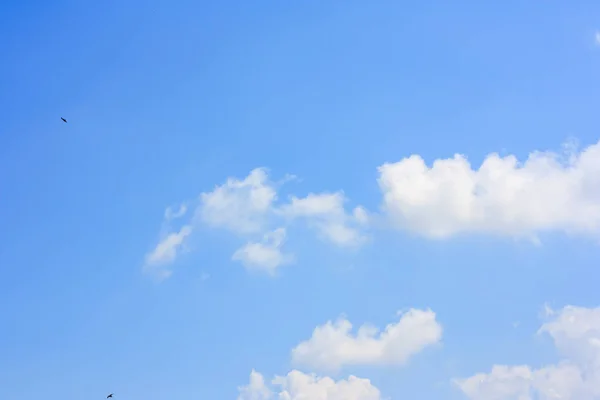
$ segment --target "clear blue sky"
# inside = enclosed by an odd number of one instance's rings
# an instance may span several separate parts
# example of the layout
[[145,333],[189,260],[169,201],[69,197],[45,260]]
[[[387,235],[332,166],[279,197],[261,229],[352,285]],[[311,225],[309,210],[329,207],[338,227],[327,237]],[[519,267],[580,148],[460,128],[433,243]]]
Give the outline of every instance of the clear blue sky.
[[309,227],[289,226],[289,245],[297,261],[279,269],[275,276],[246,271],[230,255],[247,240],[215,228],[196,229],[190,250],[173,262],[171,278],[158,283],[142,272],[145,256],[157,242],[165,208],[214,189],[229,177],[244,178],[256,167],[267,167],[274,182],[290,173],[300,178],[283,184],[279,197],[344,190],[348,209],[360,204],[373,213],[384,215],[377,167],[418,153],[427,163],[461,153],[477,168],[489,153],[513,154],[522,161],[534,150],[559,151],[566,139],[577,138],[582,149],[599,142],[600,47],[595,44],[595,31],[600,28],[600,4],[591,0],[530,2],[522,1],[452,3],[438,0],[417,5],[392,1],[217,2],[161,1],[9,1],[0,4],[0,108],[3,112],[0,137],[0,387],[5,399],[48,400],[102,399],[111,390],[120,399],[234,399],[254,367],[268,378],[291,371],[290,350],[310,337],[315,327],[344,314],[356,327],[366,321],[382,327],[393,321],[398,309],[431,307],[444,329],[442,344],[418,354],[404,366],[358,365],[330,375],[338,379],[352,374],[369,379],[389,398],[460,399],[462,394],[449,383],[452,378],[470,376],[497,363],[540,365],[557,359],[549,341],[534,339],[543,305],[595,307],[600,302],[597,287],[600,277],[597,237],[570,235],[557,228],[542,233],[542,246],[509,237],[478,233],[433,239],[404,230],[370,228],[370,240],[359,249],[345,250],[322,241]]

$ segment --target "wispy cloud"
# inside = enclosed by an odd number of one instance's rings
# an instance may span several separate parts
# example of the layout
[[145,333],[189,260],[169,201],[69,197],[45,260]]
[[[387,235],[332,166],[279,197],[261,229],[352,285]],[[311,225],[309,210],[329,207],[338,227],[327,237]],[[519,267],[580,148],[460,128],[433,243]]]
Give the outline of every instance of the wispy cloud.
[[342,191],[334,193],[319,193],[321,194],[310,193],[306,197],[300,198],[292,196],[288,204],[283,205],[278,211],[283,215],[290,219],[301,218],[305,219],[318,230],[320,236],[339,246],[359,246],[367,239],[361,232],[361,228],[368,223],[368,216],[365,209],[359,206],[355,208],[352,214],[346,212],[344,204],[347,200]]
[[300,219],[316,229],[320,237],[338,246],[360,246],[366,239],[363,231],[368,224],[369,216],[364,207],[355,207],[352,213],[346,211],[344,204],[347,200],[342,192],[330,193],[312,193],[304,197],[291,196],[288,201],[278,204],[278,190],[281,185],[298,178],[289,174],[277,183],[270,179],[267,168],[255,168],[243,179],[231,177],[211,191],[201,192],[196,202],[186,202],[175,208],[169,207],[164,212],[163,231],[170,232],[169,225],[172,220],[184,217],[188,212],[188,204],[194,207],[188,221],[179,232],[166,234],[146,258],[146,266],[162,265],[164,270],[164,266],[173,263],[178,257],[180,248],[198,225],[228,231],[246,240],[247,244],[235,251],[231,259],[241,262],[247,269],[260,270],[272,275],[279,266],[293,262],[294,254],[281,252],[286,237],[287,229],[294,220]]
[[283,253],[281,249],[286,237],[286,230],[283,228],[279,228],[274,231],[266,234],[261,242],[250,242],[235,252],[231,258],[235,261],[240,261],[247,269],[264,271],[270,274],[274,274],[277,268],[285,264],[293,262],[293,255]]
[[175,260],[183,245],[186,239],[192,232],[192,227],[188,225],[184,225],[178,232],[171,233],[165,236],[156,246],[151,252],[146,255],[145,264],[144,268],[145,272],[150,273],[161,279],[166,279],[171,275],[171,271],[166,266]]
[[167,207],[164,214],[164,218],[167,222],[175,219],[183,217],[186,214],[187,210],[187,205],[185,204],[181,204],[175,209],[172,207]]
[[465,379],[458,379],[454,381],[458,388],[469,398],[475,400],[491,400],[509,398],[529,399],[533,395],[539,399],[595,399],[598,395],[600,371],[600,308],[587,308],[568,306],[559,311],[547,314],[549,319],[540,329],[538,333],[548,334],[552,339],[559,353],[565,357],[561,362],[539,368],[534,368],[528,365],[494,365],[489,373],[479,373]]

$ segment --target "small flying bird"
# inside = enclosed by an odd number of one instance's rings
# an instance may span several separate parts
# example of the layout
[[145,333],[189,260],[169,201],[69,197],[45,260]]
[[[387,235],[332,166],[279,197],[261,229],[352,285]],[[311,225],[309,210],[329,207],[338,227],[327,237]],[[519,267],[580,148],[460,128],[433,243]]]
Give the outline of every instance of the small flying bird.
[[108,399],[109,398],[113,398],[113,393],[112,393],[108,395],[107,398]]
[[65,118],[61,117],[61,120],[65,123],[67,123],[67,120]]

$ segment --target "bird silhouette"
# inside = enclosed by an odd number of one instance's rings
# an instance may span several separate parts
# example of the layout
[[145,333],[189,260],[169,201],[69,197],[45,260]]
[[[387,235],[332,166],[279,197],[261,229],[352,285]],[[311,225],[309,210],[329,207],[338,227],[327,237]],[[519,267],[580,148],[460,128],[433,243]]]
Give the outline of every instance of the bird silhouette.
[[113,398],[113,394],[112,393],[108,395],[107,398],[108,399],[109,398]]
[[67,120],[65,118],[61,117],[61,120],[65,123],[67,123]]

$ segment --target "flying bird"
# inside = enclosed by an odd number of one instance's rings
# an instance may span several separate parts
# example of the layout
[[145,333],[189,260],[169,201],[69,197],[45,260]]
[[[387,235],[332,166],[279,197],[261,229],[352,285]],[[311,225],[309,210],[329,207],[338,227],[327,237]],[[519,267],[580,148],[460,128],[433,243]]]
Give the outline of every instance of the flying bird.
[[65,123],[67,123],[67,120],[65,118],[61,117],[61,120]]
[[107,398],[108,399],[109,398],[113,398],[113,394],[112,393],[108,395]]

